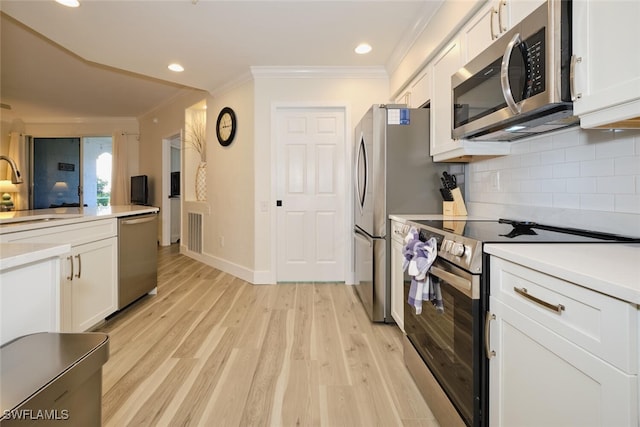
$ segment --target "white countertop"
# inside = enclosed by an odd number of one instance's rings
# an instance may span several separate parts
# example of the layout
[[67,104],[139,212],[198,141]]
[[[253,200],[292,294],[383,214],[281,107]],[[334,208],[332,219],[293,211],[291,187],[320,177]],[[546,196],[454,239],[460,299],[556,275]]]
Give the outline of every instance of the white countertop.
[[490,218],[475,216],[451,216],[440,214],[393,214],[388,216],[391,219],[403,223],[413,220],[436,220],[449,221],[486,220],[495,220],[495,218]]
[[512,243],[508,244],[484,244],[484,251],[488,253],[559,278],[640,306],[640,244],[619,244],[615,243],[591,244],[523,244]]
[[70,252],[71,248],[69,244],[47,244],[25,243],[10,243],[8,244],[0,244],[0,271],[11,269],[47,259],[61,256]]
[[0,234],[10,233],[47,227],[63,225],[89,221],[158,212],[159,208],[150,206],[130,205],[124,205],[120,206],[78,207],[57,208],[19,211],[0,212]]

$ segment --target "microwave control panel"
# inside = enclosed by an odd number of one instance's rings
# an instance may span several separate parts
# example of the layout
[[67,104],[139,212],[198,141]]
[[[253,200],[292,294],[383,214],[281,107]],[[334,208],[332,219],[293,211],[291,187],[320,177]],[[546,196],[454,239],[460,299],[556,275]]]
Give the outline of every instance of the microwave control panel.
[[523,44],[526,49],[527,53],[529,69],[529,81],[527,94],[524,98],[529,98],[545,91],[545,70],[546,66],[545,61],[545,28],[542,28],[541,30],[525,40]]

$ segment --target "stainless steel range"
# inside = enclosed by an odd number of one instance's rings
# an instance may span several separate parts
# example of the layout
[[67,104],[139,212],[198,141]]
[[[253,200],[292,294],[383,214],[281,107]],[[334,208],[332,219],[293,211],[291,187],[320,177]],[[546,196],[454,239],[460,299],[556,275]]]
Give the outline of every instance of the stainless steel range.
[[[482,250],[483,243],[640,243],[640,239],[592,231],[543,225],[531,222],[501,219],[497,221],[490,220],[456,221],[407,221],[419,230],[420,241],[428,241],[432,236],[437,241],[438,255],[428,271],[429,279],[439,286],[445,311],[441,313],[427,303],[419,315],[411,306],[405,307],[404,323],[406,335],[404,350],[406,363],[423,395],[441,424],[449,426],[459,425],[476,426],[488,425],[488,361],[484,355],[484,318],[487,311],[490,285],[488,272],[489,260]],[[411,280],[410,276],[405,276],[405,301],[409,295]]]

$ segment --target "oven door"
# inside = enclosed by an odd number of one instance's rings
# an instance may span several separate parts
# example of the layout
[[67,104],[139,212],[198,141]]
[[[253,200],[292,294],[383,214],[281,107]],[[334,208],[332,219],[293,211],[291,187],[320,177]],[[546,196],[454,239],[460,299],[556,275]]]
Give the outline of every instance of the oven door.
[[[433,305],[427,301],[423,302],[422,313],[417,315],[414,307],[406,306],[404,318],[407,337],[411,342],[443,389],[467,425],[480,425],[481,415],[481,389],[483,373],[479,366],[482,361],[482,328],[480,300],[480,276],[471,274],[445,261],[438,258],[431,267],[429,274],[431,280],[439,284],[444,305],[444,313],[438,313]],[[405,274],[404,288],[406,302],[410,291],[411,278]]]

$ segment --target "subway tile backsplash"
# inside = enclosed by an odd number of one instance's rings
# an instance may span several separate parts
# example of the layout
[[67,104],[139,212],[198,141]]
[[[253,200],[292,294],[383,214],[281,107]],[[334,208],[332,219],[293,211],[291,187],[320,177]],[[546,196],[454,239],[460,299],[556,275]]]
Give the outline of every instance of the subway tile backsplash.
[[[598,218],[614,221],[619,217],[625,225],[638,226],[636,231],[640,233],[640,131],[634,130],[615,131],[603,130],[583,130],[579,128],[572,128],[567,130],[539,136],[525,141],[512,143],[511,155],[477,161],[467,165],[466,176],[466,196],[473,215],[499,214],[523,216],[530,212],[534,215],[552,217],[561,222],[563,217],[570,218],[572,214],[579,217],[588,218],[587,222],[598,222]],[[542,221],[541,217],[530,219]]]

